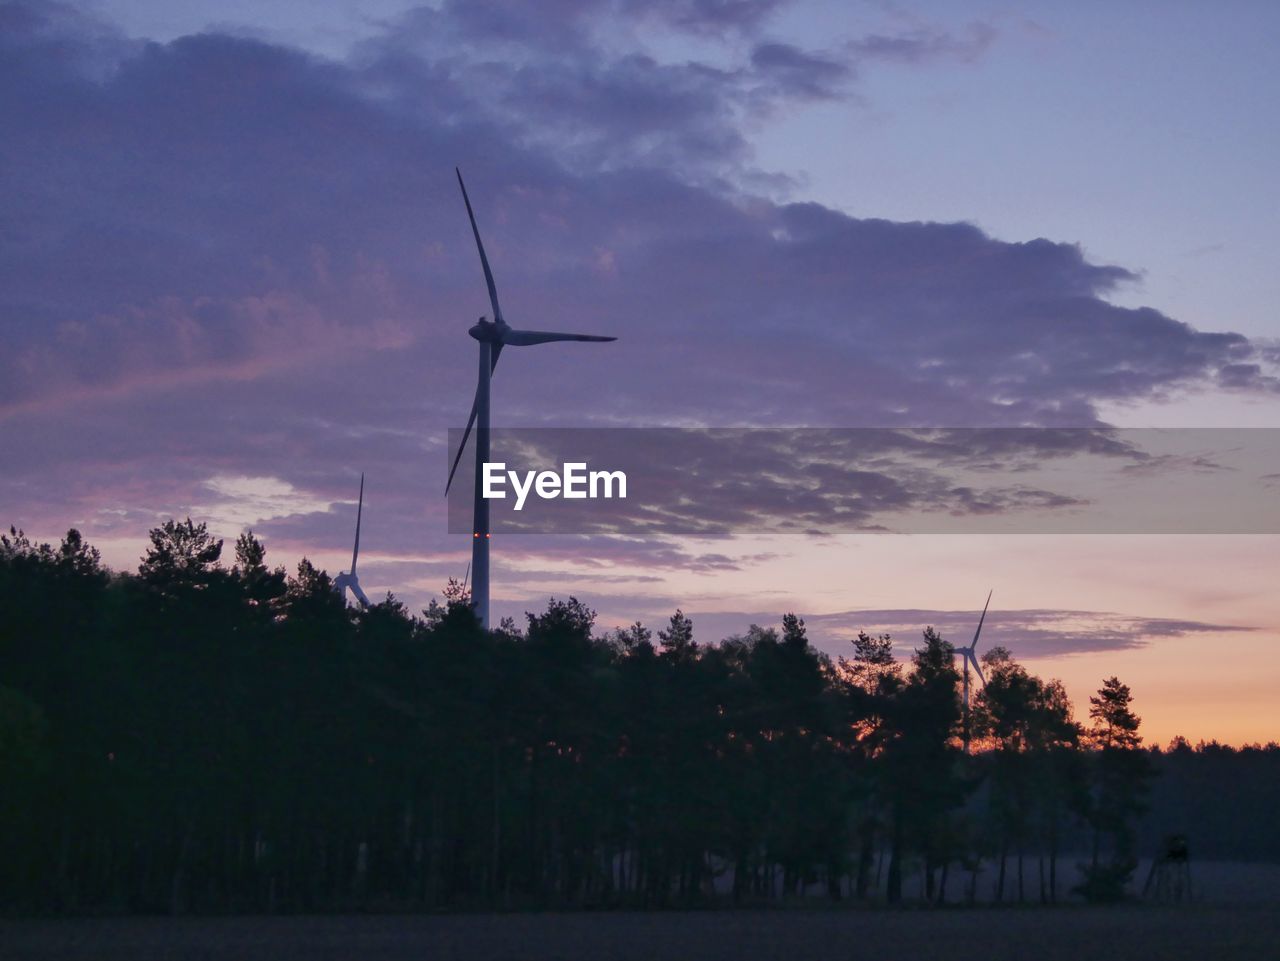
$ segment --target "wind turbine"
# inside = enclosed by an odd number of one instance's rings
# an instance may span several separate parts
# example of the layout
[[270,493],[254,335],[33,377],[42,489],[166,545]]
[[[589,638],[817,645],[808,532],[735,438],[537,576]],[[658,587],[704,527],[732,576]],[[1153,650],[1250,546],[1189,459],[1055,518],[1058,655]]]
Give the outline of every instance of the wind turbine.
[[370,603],[360,586],[356,571],[360,541],[360,533],[362,512],[364,477],[363,472],[361,476],[354,546],[351,566],[349,571],[340,573],[333,580],[333,590],[345,598],[345,592],[349,589],[361,606],[365,608],[369,607]]
[[970,665],[985,688],[985,679],[978,659],[976,655],[976,648],[993,591],[989,591],[989,594],[972,641],[969,646],[957,648],[964,661],[963,687],[964,730],[963,734],[964,750],[968,754],[970,738]]
[[482,627],[487,627],[489,619],[489,548],[490,532],[488,500],[482,496],[483,466],[489,459],[490,399],[490,380],[504,346],[529,346],[558,341],[579,341],[604,342],[615,341],[617,337],[513,329],[503,319],[495,283],[460,171],[455,168],[479,254],[493,313],[492,322],[483,317],[467,331],[479,344],[478,383],[468,422],[449,473],[446,496],[474,425],[476,429],[472,559],[471,563],[472,605]]

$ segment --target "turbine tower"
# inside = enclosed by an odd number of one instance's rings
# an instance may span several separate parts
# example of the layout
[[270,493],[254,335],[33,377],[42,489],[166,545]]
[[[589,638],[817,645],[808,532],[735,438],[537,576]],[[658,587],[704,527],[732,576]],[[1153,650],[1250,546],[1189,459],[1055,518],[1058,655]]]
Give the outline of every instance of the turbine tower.
[[985,688],[985,679],[978,659],[976,655],[976,648],[993,591],[989,591],[989,594],[972,641],[970,645],[957,649],[962,656],[964,664],[963,683],[963,744],[965,753],[969,753],[970,735],[970,665]]
[[460,171],[456,169],[457,175],[481,262],[493,313],[492,322],[483,317],[467,331],[479,344],[479,359],[477,388],[467,425],[451,468],[446,486],[446,496],[474,425],[476,429],[472,559],[471,563],[472,605],[482,628],[489,624],[489,552],[490,530],[488,501],[482,496],[483,466],[489,459],[490,399],[490,380],[504,346],[529,346],[558,341],[579,341],[604,342],[615,341],[617,337],[513,329],[503,319],[495,283]]
[[362,512],[364,477],[362,472],[360,484],[356,527],[352,561],[349,572],[340,572],[334,579],[333,584],[334,590],[345,599],[345,593],[349,589],[360,605],[365,608],[369,607],[370,603],[360,586],[356,571],[360,541],[360,533]]

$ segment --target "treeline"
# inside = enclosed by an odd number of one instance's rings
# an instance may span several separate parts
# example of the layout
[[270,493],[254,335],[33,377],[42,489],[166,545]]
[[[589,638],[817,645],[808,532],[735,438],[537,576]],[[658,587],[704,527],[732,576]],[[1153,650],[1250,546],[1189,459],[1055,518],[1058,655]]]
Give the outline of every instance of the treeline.
[[1152,753],[1157,775],[1152,787],[1147,812],[1140,825],[1139,850],[1145,857],[1158,850],[1163,832],[1186,831],[1196,860],[1248,861],[1280,863],[1280,748],[1276,743],[1235,748],[1213,742],[1192,745],[1180,737],[1162,751]]
[[[58,545],[37,545],[12,529],[0,542],[0,900],[9,913],[92,911],[281,911],[697,904],[717,897],[752,903],[820,890],[839,899],[969,901],[981,870],[1001,900],[1064,898],[1059,858],[1084,859],[1083,895],[1118,898],[1135,870],[1140,827],[1158,758],[1141,747],[1129,689],[1113,677],[1091,700],[1088,727],[1078,724],[1061,685],[1034,677],[1000,648],[985,657],[986,684],[966,717],[953,649],[930,628],[908,663],[896,659],[890,638],[863,635],[836,661],[812,648],[799,618],[706,646],[680,611],[655,635],[642,625],[597,636],[593,612],[572,598],[490,632],[480,630],[457,584],[418,617],[392,597],[365,610],[347,608],[327,575],[304,560],[293,577],[267,566],[261,542],[244,534],[229,565],[204,526],[187,520],[158,527],[136,575],[109,572],[75,530]],[[1225,751],[1184,749],[1169,755],[1189,773],[1201,760],[1230,782]],[[1261,751],[1255,760],[1274,773],[1277,751]]]

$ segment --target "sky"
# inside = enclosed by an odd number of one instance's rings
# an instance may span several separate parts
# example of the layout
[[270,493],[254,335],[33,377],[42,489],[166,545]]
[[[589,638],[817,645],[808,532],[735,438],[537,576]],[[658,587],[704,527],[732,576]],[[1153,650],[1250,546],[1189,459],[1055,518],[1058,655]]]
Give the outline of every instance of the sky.
[[[347,563],[359,474],[367,474],[361,584],[419,607],[466,567],[468,541],[446,531],[447,428],[461,426],[474,386],[474,348],[465,331],[489,307],[452,168],[462,166],[512,324],[618,335],[616,345],[551,345],[504,361],[494,380],[495,424],[519,427],[1280,427],[1280,330],[1271,242],[1280,184],[1274,47],[1280,13],[1272,4],[911,4],[736,0],[557,0],[536,4],[364,2],[22,2],[0,4],[0,323],[7,349],[0,357],[0,519],[49,540],[76,525],[118,569],[136,566],[150,526],[189,514],[229,540],[252,526],[275,562],[292,567],[303,554],[335,573]],[[908,648],[926,623],[965,641],[988,590],[996,590],[983,639],[1007,645],[1036,672],[1064,679],[1078,707],[1113,672],[1132,684],[1149,738],[1280,739],[1276,534],[784,534],[732,529],[708,536],[525,536],[494,544],[494,613],[516,616],[572,592],[594,606],[604,626],[641,619],[657,628],[678,604],[708,641],[799,611],[820,647],[839,655],[856,629],[889,630]]]

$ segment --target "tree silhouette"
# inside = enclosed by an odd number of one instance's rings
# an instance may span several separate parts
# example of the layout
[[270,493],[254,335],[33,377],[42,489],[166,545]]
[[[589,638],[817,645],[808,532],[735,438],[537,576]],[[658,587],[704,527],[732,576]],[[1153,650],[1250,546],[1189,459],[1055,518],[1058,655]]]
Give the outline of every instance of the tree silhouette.
[[236,563],[232,570],[232,576],[238,579],[249,605],[258,610],[265,616],[270,616],[274,603],[285,595],[287,588],[287,579],[283,568],[268,569],[265,562],[265,547],[249,530],[238,537],[235,550]]
[[1002,900],[1006,889],[1007,860],[1011,847],[1016,854],[1017,899],[1026,900],[1024,861],[1029,844],[1038,844],[1040,857],[1040,900],[1056,900],[1057,855],[1062,823],[1067,808],[1079,798],[1073,788],[1080,774],[1068,762],[1078,744],[1079,730],[1071,717],[1071,706],[1060,681],[1045,682],[1031,674],[1002,647],[994,647],[983,656],[987,682],[976,700],[974,731],[989,744],[990,795],[998,862],[995,900]]
[[847,733],[844,753],[858,847],[854,883],[854,895],[861,900],[868,898],[872,884],[872,870],[877,845],[886,826],[886,813],[889,808],[888,785],[884,776],[884,752],[897,733],[891,725],[893,705],[902,685],[902,668],[894,656],[892,638],[887,634],[872,636],[860,631],[853,643],[854,652],[852,659],[840,658],[836,672],[845,708],[842,721]]
[[1143,740],[1137,732],[1140,726],[1140,720],[1131,709],[1132,697],[1130,689],[1114,676],[1106,680],[1096,695],[1090,697],[1089,717],[1093,722],[1089,732],[1089,739],[1095,747],[1104,750],[1109,749],[1130,750],[1138,748]]
[[252,532],[240,535],[230,570],[205,526],[187,520],[157,527],[137,574],[112,574],[75,530],[56,545],[36,543],[14,528],[0,542],[0,907],[11,913],[97,911],[245,911],[693,905],[724,895],[749,904],[823,891],[830,897],[945,900],[950,870],[964,864],[974,877],[984,859],[1016,868],[1001,894],[1032,897],[1038,863],[1041,899],[1055,900],[1060,852],[1086,851],[1084,896],[1106,899],[1124,892],[1137,851],[1194,824],[1197,855],[1280,857],[1280,831],[1269,828],[1280,782],[1280,749],[1177,743],[1166,753],[1144,750],[1129,688],[1111,678],[1091,702],[1091,729],[1084,738],[1060,682],[1037,678],[1000,649],[987,653],[988,687],[974,701],[975,751],[961,752],[959,678],[951,646],[930,628],[908,662],[897,660],[891,637],[860,634],[836,663],[816,649],[796,616],[713,643],[694,643],[692,621],[678,610],[656,640],[642,623],[598,635],[594,611],[572,597],[487,632],[455,589],[418,617],[392,596],[366,609],[347,608],[326,573],[304,559],[287,579]]
[[957,775],[960,752],[956,743],[961,717],[959,681],[952,648],[931,626],[924,631],[924,646],[915,650],[910,676],[889,703],[890,721],[894,734],[883,750],[890,808],[890,855],[886,896],[891,903],[901,900],[904,860],[912,848],[923,857],[927,900],[935,897],[934,880],[935,868],[944,868],[949,861],[948,822],[951,813],[964,799],[965,784]]
[[803,651],[808,645],[808,640],[804,620],[799,618],[793,613],[785,613],[782,620],[782,642],[785,646]]
[[150,544],[139,568],[139,575],[147,582],[162,586],[178,583],[200,586],[216,568],[221,555],[223,542],[212,538],[205,523],[196,524],[188,517],[183,523],[171,519],[149,533]]
[[[1114,676],[1106,680],[1096,695],[1091,697],[1089,715],[1093,723],[1088,732],[1088,740],[1094,748],[1091,791],[1086,811],[1093,830],[1092,854],[1080,891],[1091,900],[1116,900],[1122,897],[1137,865],[1134,822],[1146,809],[1145,800],[1153,772],[1149,759],[1141,750],[1140,719],[1131,709],[1132,697],[1129,687]],[[1110,849],[1104,861],[1102,848],[1104,839],[1110,839]]]
[[671,617],[667,629],[659,631],[658,635],[664,655],[677,661],[690,659],[696,655],[697,645],[693,638],[693,623],[679,608]]

